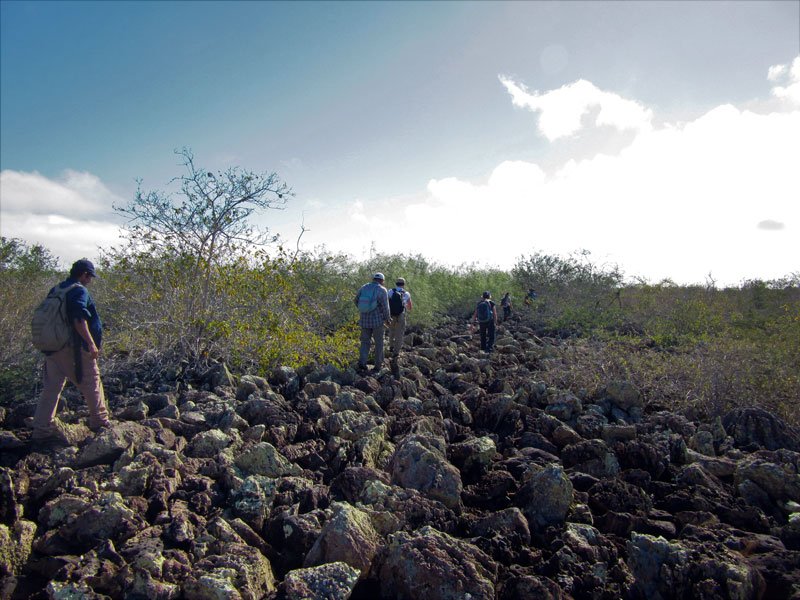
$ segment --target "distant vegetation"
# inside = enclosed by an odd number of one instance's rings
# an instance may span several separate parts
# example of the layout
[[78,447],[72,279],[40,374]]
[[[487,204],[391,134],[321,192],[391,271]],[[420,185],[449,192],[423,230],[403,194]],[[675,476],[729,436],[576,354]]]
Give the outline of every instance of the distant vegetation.
[[[491,290],[497,302],[504,291],[511,291],[516,316],[532,325],[541,338],[551,338],[552,351],[537,376],[548,383],[591,396],[614,377],[635,381],[651,404],[713,415],[741,405],[762,406],[800,425],[800,272],[778,281],[748,281],[735,288],[628,282],[615,266],[595,264],[587,252],[565,257],[537,253],[520,258],[511,272],[468,265],[451,269],[415,255],[378,255],[360,263],[338,254],[260,245],[270,235],[247,226],[252,210],[278,207],[292,192],[272,174],[256,174],[233,169],[216,175],[194,167],[192,154],[183,150],[187,174],[180,178],[183,196],[177,201],[159,192],[139,192],[130,206],[118,210],[131,217],[127,246],[106,251],[92,289],[106,328],[101,368],[106,373],[135,365],[158,372],[175,369],[179,363],[199,368],[222,359],[235,371],[266,374],[276,365],[300,366],[312,363],[351,364],[357,353],[357,312],[351,298],[376,270],[386,273],[388,286],[398,275],[406,278],[415,303],[410,326],[433,326],[446,317],[466,320],[483,290]],[[29,342],[30,314],[49,288],[64,277],[46,248],[3,237],[0,249],[0,405],[38,394],[40,357]],[[524,293],[533,286],[539,295],[529,307],[523,304]]]

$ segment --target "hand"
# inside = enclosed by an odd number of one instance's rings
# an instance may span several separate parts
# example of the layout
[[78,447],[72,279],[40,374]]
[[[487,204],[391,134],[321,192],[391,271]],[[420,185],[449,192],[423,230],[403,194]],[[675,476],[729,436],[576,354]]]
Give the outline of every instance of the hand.
[[93,344],[93,345],[89,347],[88,352],[92,358],[96,360],[99,356],[99,350],[96,345]]

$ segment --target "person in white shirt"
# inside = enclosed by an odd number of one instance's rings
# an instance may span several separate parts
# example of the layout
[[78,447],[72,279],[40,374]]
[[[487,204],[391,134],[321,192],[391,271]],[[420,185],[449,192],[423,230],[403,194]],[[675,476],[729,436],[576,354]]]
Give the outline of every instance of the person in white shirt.
[[392,354],[393,370],[396,370],[397,361],[403,342],[406,323],[406,315],[413,307],[410,293],[404,289],[405,283],[405,278],[397,278],[395,287],[388,291],[390,315],[391,320],[389,326],[390,350]]

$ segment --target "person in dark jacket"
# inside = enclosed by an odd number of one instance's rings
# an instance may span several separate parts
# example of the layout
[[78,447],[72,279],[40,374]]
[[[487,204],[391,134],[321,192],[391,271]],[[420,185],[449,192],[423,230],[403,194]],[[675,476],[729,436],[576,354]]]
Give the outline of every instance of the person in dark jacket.
[[505,322],[510,318],[512,310],[512,304],[509,292],[506,292],[501,300],[501,306],[503,310],[503,321]]
[[93,299],[87,288],[96,276],[94,265],[86,259],[80,259],[73,264],[68,278],[59,284],[60,288],[74,286],[66,295],[66,313],[73,326],[72,341],[56,352],[46,352],[41,395],[34,415],[32,441],[37,442],[69,442],[60,423],[55,418],[60,395],[67,378],[77,387],[83,396],[89,412],[88,426],[95,432],[110,425],[109,415],[97,361],[102,343],[102,324]]
[[478,304],[473,315],[473,320],[478,322],[480,330],[480,349],[486,352],[492,352],[495,340],[496,325],[498,318],[496,309],[496,305],[491,299],[491,293],[488,291],[484,291],[481,300]]

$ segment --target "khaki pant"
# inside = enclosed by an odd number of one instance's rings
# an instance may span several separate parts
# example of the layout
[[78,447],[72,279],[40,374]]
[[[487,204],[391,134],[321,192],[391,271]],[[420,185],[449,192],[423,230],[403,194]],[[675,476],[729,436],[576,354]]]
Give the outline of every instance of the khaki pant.
[[83,396],[89,411],[89,428],[96,428],[107,422],[109,418],[97,361],[87,352],[81,349],[82,373],[82,381],[77,383],[73,360],[74,350],[70,345],[46,357],[44,369],[43,388],[33,421],[33,436],[45,436],[51,432],[61,392],[67,379],[77,386]]
[[397,315],[391,317],[391,322],[388,327],[389,331],[390,350],[394,358],[398,356],[402,347],[404,339],[406,320],[406,314],[405,311]]
[[371,328],[362,328],[360,339],[359,363],[362,367],[366,367],[371,344],[374,340],[374,369],[380,369],[382,365],[384,357],[384,326],[382,323],[379,327]]

